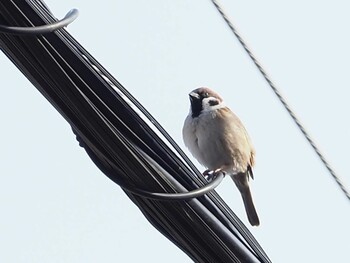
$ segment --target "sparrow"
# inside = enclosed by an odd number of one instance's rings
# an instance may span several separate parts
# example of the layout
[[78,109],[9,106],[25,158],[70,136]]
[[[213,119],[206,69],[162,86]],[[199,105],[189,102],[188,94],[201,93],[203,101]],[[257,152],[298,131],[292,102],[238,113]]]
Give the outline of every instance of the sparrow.
[[255,160],[255,151],[250,138],[240,119],[226,106],[222,98],[215,92],[208,88],[201,87],[189,93],[190,103],[190,111],[185,120],[182,132],[184,143],[194,157],[207,169],[203,174],[222,172],[229,175],[233,180],[241,194],[249,222],[253,226],[258,226],[260,223],[253,201],[249,185],[249,178],[254,179],[252,170]]

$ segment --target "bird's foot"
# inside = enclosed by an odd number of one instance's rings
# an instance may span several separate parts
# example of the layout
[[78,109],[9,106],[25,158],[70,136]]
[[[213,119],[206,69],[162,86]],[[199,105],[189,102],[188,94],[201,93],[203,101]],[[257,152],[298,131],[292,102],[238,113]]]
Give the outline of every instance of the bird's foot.
[[226,173],[222,170],[224,169],[218,168],[220,169],[217,169],[213,171],[208,169],[203,172],[203,177],[204,175],[205,179],[209,181],[209,182],[213,180],[219,173],[224,173],[224,174]]
[[203,176],[204,176],[206,180],[210,182],[214,177],[215,173],[214,175],[214,171],[208,169],[203,172]]

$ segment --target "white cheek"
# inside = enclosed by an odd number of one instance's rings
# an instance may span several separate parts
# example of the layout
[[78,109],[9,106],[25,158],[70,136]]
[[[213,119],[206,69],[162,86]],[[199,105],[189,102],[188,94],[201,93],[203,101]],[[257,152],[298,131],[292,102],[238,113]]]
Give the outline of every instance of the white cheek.
[[218,99],[211,97],[207,97],[209,98],[204,98],[202,101],[203,111],[211,111],[216,110],[222,108],[226,107],[225,106],[224,102],[219,102],[219,104],[212,106],[210,105],[209,101],[213,100],[217,100]]

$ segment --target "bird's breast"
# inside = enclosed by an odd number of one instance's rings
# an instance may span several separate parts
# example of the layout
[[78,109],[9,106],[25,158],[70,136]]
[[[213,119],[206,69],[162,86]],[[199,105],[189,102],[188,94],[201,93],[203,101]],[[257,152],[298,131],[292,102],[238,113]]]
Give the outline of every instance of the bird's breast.
[[183,136],[185,144],[189,149],[193,156],[204,166],[211,170],[215,170],[224,166],[232,167],[232,171],[245,171],[249,163],[249,159],[251,155],[252,148],[247,138],[246,132],[238,118],[234,115],[228,117],[230,117],[229,121],[223,121],[222,111],[213,111],[204,113],[195,118],[190,115],[186,118],[183,130]]
[[197,159],[199,163],[208,168],[214,170],[220,167],[225,163],[232,162],[232,158],[229,157],[225,158],[227,151],[226,147],[223,144],[222,131],[220,131],[220,127],[217,126],[216,114],[207,112],[209,113],[202,114],[198,117],[194,118],[188,116],[185,122],[183,133],[184,140],[185,144],[189,149],[193,156]]

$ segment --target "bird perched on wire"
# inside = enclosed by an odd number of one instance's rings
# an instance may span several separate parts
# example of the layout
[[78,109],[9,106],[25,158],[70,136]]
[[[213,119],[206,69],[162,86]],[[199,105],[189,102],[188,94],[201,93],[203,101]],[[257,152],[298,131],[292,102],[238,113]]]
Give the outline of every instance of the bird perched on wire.
[[252,168],[255,160],[255,151],[248,134],[241,121],[225,104],[222,98],[215,92],[207,88],[198,88],[189,93],[190,101],[191,105],[189,114],[185,121],[183,129],[183,139],[185,144],[194,157],[204,166],[208,169],[203,174],[223,172],[232,178],[240,192],[242,196],[248,219],[252,226],[258,226],[260,223],[253,201],[249,186],[249,176],[254,180]]

